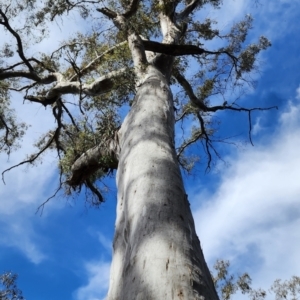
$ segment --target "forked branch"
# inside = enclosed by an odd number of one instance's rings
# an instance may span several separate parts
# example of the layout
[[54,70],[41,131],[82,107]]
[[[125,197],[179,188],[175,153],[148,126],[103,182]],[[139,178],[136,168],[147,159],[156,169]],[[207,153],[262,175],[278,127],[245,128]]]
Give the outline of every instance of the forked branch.
[[26,58],[24,54],[23,46],[22,41],[18,33],[11,27],[7,17],[5,13],[0,9],[0,17],[1,15],[0,24],[2,25],[14,36],[17,41],[17,47],[18,47],[17,51],[20,57],[25,64],[28,68],[30,72],[34,72],[34,70],[32,66],[28,60]]
[[[227,105],[226,101],[223,105],[208,106],[194,94],[193,90],[189,82],[185,78],[184,76],[180,74],[178,70],[175,70],[174,75],[178,82],[184,89],[191,102],[198,110],[197,112],[194,112],[199,120],[200,130],[198,134],[197,134],[187,142],[180,147],[178,153],[178,158],[188,146],[202,138],[204,139],[205,150],[208,156],[208,162],[207,169],[211,169],[210,168],[212,157],[210,149],[214,151],[217,156],[220,156],[216,150],[213,146],[212,141],[206,129],[205,123],[203,118],[200,113],[200,111],[209,112],[215,112],[221,110],[225,110],[242,111],[247,112],[248,116],[249,125],[249,129],[248,134],[251,145],[253,145],[252,136],[252,124],[251,113],[254,111],[264,111],[274,109],[278,109],[277,106],[268,107],[264,108],[258,107],[251,108],[239,107],[237,104]],[[185,116],[186,112],[183,112],[182,116],[178,119],[181,119]]]
[[54,133],[47,142],[45,146],[38,152],[37,153],[30,156],[29,159],[27,159],[17,164],[10,167],[11,168],[5,169],[2,173],[2,180],[5,185],[4,174],[7,172],[15,168],[27,163],[31,164],[42,154],[48,149],[49,149],[52,143],[58,138],[60,128],[57,128]]
[[179,13],[176,16],[176,20],[180,22],[181,21],[185,20],[195,9],[195,8],[203,2],[202,0],[193,0],[188,4],[187,4],[185,8]]

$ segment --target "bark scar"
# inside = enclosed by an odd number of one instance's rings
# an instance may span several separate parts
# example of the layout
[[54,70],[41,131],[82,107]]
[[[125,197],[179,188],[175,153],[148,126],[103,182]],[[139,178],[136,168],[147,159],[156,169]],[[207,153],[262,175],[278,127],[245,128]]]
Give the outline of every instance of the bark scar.
[[166,266],[166,270],[168,270],[169,263],[169,259],[167,259]]

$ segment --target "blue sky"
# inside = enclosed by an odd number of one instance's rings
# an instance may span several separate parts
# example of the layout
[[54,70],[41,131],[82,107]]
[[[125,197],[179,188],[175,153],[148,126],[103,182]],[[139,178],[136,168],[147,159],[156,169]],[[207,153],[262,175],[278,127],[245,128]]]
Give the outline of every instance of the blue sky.
[[[300,30],[299,26],[300,12],[300,0],[285,0],[263,1],[256,5],[251,1],[228,0],[220,10],[213,11],[209,9],[201,13],[200,17],[212,17],[219,21],[219,27],[225,29],[235,21],[241,20],[246,13],[251,13],[254,18],[254,27],[248,40],[256,40],[262,33],[271,40],[273,46],[260,56],[260,72],[253,75],[258,85],[238,102],[248,107],[255,106],[264,107],[278,105],[279,110],[258,113],[253,116],[253,134],[254,148],[247,139],[247,118],[245,114],[221,113],[217,116],[222,122],[219,134],[225,136],[235,136],[236,146],[218,145],[225,163],[219,161],[210,173],[205,173],[204,163],[189,177],[184,176],[186,187],[191,202],[198,234],[210,268],[218,258],[229,259],[236,272],[249,272],[256,287],[268,288],[276,278],[287,279],[293,275],[300,275],[300,155]],[[107,290],[111,255],[111,244],[114,228],[116,196],[114,182],[108,181],[112,191],[107,197],[107,201],[97,210],[89,208],[80,200],[67,200],[62,197],[55,198],[46,205],[42,216],[35,214],[37,207],[55,190],[57,183],[54,153],[45,157],[45,162],[34,167],[21,167],[6,174],[6,185],[0,184],[0,271],[11,270],[19,274],[19,285],[27,299],[35,300],[39,299],[90,300],[103,299]],[[32,150],[32,144],[48,125],[55,125],[50,110],[31,104],[19,106],[15,98],[14,106],[19,110],[22,119],[32,123],[21,149],[8,158],[2,155],[0,159],[1,170],[18,162]],[[54,28],[49,40],[38,46],[40,52],[64,37],[68,23],[64,27]],[[83,25],[77,22],[78,29]]]

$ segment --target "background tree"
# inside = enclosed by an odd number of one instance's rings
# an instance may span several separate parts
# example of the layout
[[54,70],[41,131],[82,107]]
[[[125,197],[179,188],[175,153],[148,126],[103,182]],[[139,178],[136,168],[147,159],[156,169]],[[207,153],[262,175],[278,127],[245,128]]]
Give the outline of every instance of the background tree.
[[[230,261],[218,260],[214,266],[214,270],[212,273],[214,283],[220,298],[220,299],[227,300],[231,299],[238,292],[248,296],[249,299],[254,300],[260,300],[264,299],[268,296],[268,292],[260,288],[256,290],[251,287],[252,279],[248,273],[244,273],[241,275],[233,274],[229,274],[230,270]],[[277,278],[269,290],[269,295],[273,296],[274,294],[276,300],[297,300],[300,296],[300,277],[294,275],[291,279],[284,281]],[[6,272],[0,275],[0,283],[3,287],[0,291],[0,300],[24,300],[26,299],[22,296],[22,292],[16,285],[17,275],[10,272]]]
[[4,272],[4,273],[0,275],[0,299],[3,300],[25,300],[25,299],[22,295],[22,291],[18,288],[16,283],[17,277],[17,275],[10,272]]
[[[3,45],[0,75],[1,85],[1,98],[0,123],[4,138],[2,149],[9,153],[23,133],[25,125],[17,123],[9,106],[9,100],[12,92],[22,92],[25,100],[46,106],[51,106],[57,127],[45,133],[37,144],[38,151],[19,164],[34,163],[47,149],[56,150],[59,160],[60,184],[55,194],[63,187],[68,195],[84,188],[90,193],[88,199],[95,206],[104,201],[98,182],[117,169],[118,201],[116,228],[109,299],[157,299],[202,297],[209,299],[217,298],[209,272],[204,260],[180,174],[179,165],[189,171],[194,159],[185,155],[188,146],[197,142],[202,143],[207,154],[209,169],[214,154],[218,155],[213,146],[212,134],[215,130],[210,114],[220,110],[246,111],[249,117],[251,134],[251,112],[260,108],[247,109],[239,107],[236,102],[226,98],[228,90],[236,89],[242,91],[245,82],[250,82],[246,75],[254,69],[257,54],[271,44],[265,37],[261,37],[257,44],[244,45],[252,20],[250,16],[233,26],[229,33],[220,33],[214,26],[212,20],[198,20],[192,17],[205,5],[209,4],[218,9],[220,1],[195,1],[187,3],[176,1],[155,1],[147,3],[119,1],[107,3],[105,7],[101,1],[45,1],[41,6],[32,1],[25,1],[21,3],[1,4],[0,23],[13,42]],[[65,18],[71,10],[78,10],[87,23],[92,22],[93,26],[62,43],[60,47],[51,52],[31,55],[32,42],[45,38],[46,23],[61,17]],[[174,139],[174,121],[192,121],[197,122],[190,135],[181,141]],[[217,49],[207,49],[203,43],[215,39],[222,39],[222,46]],[[209,100],[212,95],[219,95],[220,104],[211,106]],[[77,100],[70,100],[66,94],[78,95]],[[197,70],[187,68],[195,62],[198,66]],[[174,99],[170,87],[177,93]],[[24,22],[15,23],[15,17]],[[178,89],[184,91],[177,94]],[[129,110],[125,119],[124,114]]]
[[221,299],[226,300],[232,299],[237,292],[247,295],[249,299],[254,300],[261,300],[265,299],[270,295],[272,299],[281,300],[287,299],[291,300],[295,300],[299,299],[300,295],[300,277],[294,276],[288,280],[283,281],[280,279],[275,280],[268,292],[261,288],[257,289],[253,289],[251,285],[252,283],[252,279],[248,273],[244,273],[240,275],[230,273],[230,261],[219,260],[214,264],[213,279],[214,283],[218,293]]

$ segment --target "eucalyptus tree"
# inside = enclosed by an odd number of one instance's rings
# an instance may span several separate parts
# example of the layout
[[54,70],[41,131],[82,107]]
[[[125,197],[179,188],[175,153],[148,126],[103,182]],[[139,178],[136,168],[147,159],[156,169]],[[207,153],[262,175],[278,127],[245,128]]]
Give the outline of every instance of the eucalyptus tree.
[[231,273],[230,266],[230,261],[218,260],[217,261],[214,266],[213,275],[213,280],[219,296],[223,300],[231,300],[237,292],[246,296],[244,297],[253,300],[262,300],[274,295],[273,299],[280,300],[292,300],[299,299],[300,293],[300,276],[293,276],[287,280],[276,279],[271,286],[267,291],[261,288],[255,289],[252,286],[252,279],[248,273],[236,274]]
[[[2,134],[1,149],[8,153],[16,147],[26,128],[26,124],[18,122],[10,105],[13,94],[21,93],[25,102],[50,108],[57,126],[44,133],[36,145],[38,150],[19,164],[33,163],[47,151],[56,151],[58,159],[59,185],[57,192],[62,189],[68,194],[75,194],[86,188],[88,201],[97,206],[104,201],[101,180],[115,171],[118,191],[117,213],[108,299],[218,299],[210,273],[206,265],[183,184],[180,168],[189,169],[194,162],[186,153],[189,146],[196,143],[202,144],[207,155],[209,168],[215,152],[213,145],[213,113],[222,110],[246,111],[251,116],[252,109],[240,108],[236,102],[227,96],[232,89],[242,89],[244,84],[250,82],[248,76],[255,67],[258,53],[271,45],[265,37],[261,37],[257,43],[246,44],[246,38],[253,19],[248,15],[226,32],[219,31],[215,21],[199,17],[202,9],[209,5],[213,9],[221,8],[221,0],[153,0],[145,2],[137,0],[82,1],[45,0],[40,2],[31,0],[0,2],[0,24],[7,41],[1,48],[0,82],[1,86],[0,126]],[[47,30],[52,22],[63,21],[70,17],[81,18],[82,30],[66,39],[56,48],[43,53],[36,53],[34,44],[47,38]],[[190,135],[183,138],[175,137],[175,122],[193,124]],[[211,106],[211,98],[221,104]],[[220,45],[213,48],[208,45]],[[68,28],[61,27],[68,33]]]

